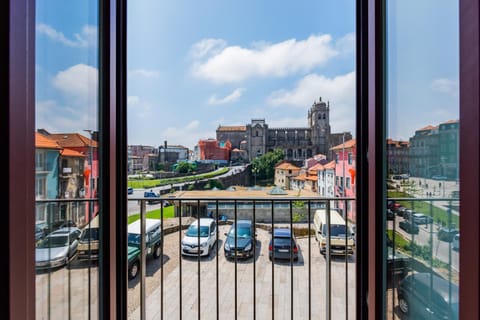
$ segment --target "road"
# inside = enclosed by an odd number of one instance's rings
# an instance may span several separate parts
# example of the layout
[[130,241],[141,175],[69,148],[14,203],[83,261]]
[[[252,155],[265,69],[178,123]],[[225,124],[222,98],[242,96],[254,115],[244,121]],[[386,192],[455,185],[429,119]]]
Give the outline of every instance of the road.
[[[234,175],[239,173],[247,168],[243,166],[232,166],[229,171],[215,178],[219,178]],[[140,212],[140,207],[137,201],[128,201],[128,215],[136,214]],[[128,199],[134,199],[143,198],[143,195],[146,189],[134,189],[133,195],[128,195]],[[163,191],[167,191],[171,189],[172,185],[166,185],[164,186],[156,187],[149,189],[156,193],[160,193]],[[173,188],[174,187],[181,190],[187,188],[185,187],[194,182],[189,182],[187,183],[181,183],[173,184]],[[147,205],[147,211],[148,209],[148,203]],[[157,204],[157,208],[159,207]],[[202,181],[204,180],[199,180]]]
[[[399,222],[403,220],[403,218],[397,216],[395,220],[395,230],[405,237],[407,239],[415,242],[420,245],[427,245],[431,239],[432,240],[433,256],[441,261],[451,265],[453,270],[457,272],[459,271],[459,252],[452,250],[451,243],[443,241],[438,240],[437,235],[437,226],[434,224],[428,224],[425,228],[425,225],[419,225],[419,234],[415,235],[409,234],[399,227]],[[388,221],[388,229],[393,229],[393,221]]]

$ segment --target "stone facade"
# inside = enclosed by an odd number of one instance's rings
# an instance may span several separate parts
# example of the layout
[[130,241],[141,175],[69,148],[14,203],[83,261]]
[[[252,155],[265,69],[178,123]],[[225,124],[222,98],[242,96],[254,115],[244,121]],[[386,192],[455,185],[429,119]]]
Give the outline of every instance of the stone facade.
[[283,150],[285,155],[285,160],[296,161],[302,161],[311,157],[317,154],[326,154],[328,159],[333,159],[330,150],[331,147],[337,145],[344,135],[347,140],[352,138],[351,133],[331,133],[329,118],[330,107],[329,102],[324,102],[320,99],[318,102],[314,102],[308,113],[308,127],[270,128],[264,119],[252,119],[250,124],[243,126],[219,126],[216,132],[216,137],[218,141],[230,141],[233,148],[237,148],[241,150],[246,150],[248,159],[250,161],[256,157],[279,148]]

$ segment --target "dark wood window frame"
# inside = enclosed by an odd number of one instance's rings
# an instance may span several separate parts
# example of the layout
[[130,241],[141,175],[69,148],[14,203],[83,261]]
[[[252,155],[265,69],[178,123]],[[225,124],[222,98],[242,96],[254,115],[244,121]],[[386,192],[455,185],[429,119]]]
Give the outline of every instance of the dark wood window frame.
[[[35,319],[35,307],[34,230],[35,170],[34,136],[35,124],[34,68],[35,0],[8,0],[0,3],[0,23],[4,31],[0,35],[2,59],[0,89],[0,133],[5,143],[4,166],[0,173],[0,180],[6,186],[0,197],[3,208],[7,208],[2,224],[4,228],[0,234],[0,243],[4,244],[0,254],[0,309],[10,319]],[[357,0],[357,152],[358,210],[363,213],[357,227],[358,246],[357,269],[357,319],[381,319],[384,315],[383,225],[377,218],[377,212],[383,212],[385,195],[383,183],[385,174],[382,170],[385,152],[384,143],[385,103],[384,88],[385,60],[384,43],[385,19],[384,0]],[[126,178],[126,0],[101,0],[100,15],[100,115],[101,174],[102,178],[99,191],[104,228],[101,236],[103,241],[100,274],[100,319],[126,319],[127,272],[125,254],[115,249],[125,247]],[[461,205],[462,245],[460,249],[460,319],[479,319],[480,257],[480,222],[478,213],[480,209],[480,177],[479,173],[480,127],[479,105],[480,101],[480,6],[477,0],[460,0],[460,151]],[[22,215],[17,212],[31,212],[31,215]]]

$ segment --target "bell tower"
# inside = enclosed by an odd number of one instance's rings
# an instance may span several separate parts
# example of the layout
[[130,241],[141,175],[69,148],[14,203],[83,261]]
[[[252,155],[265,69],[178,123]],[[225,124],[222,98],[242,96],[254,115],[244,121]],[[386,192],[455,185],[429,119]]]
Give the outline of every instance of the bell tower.
[[318,102],[314,100],[314,102],[308,113],[308,122],[311,133],[312,145],[316,153],[327,155],[328,151],[328,138],[331,132],[329,121],[329,102],[323,102],[321,96]]

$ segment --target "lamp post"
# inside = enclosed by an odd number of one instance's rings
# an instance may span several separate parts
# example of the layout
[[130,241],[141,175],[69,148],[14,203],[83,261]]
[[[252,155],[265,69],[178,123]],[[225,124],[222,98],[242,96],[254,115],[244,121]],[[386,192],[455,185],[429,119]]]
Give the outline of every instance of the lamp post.
[[[93,130],[89,129],[86,129],[82,131],[89,132],[90,136],[89,147],[89,164],[90,168],[89,181],[89,198],[92,199],[93,197],[93,153],[92,146]],[[91,221],[93,215],[93,211],[94,205],[93,207],[93,203],[90,199],[89,204],[89,221]]]

